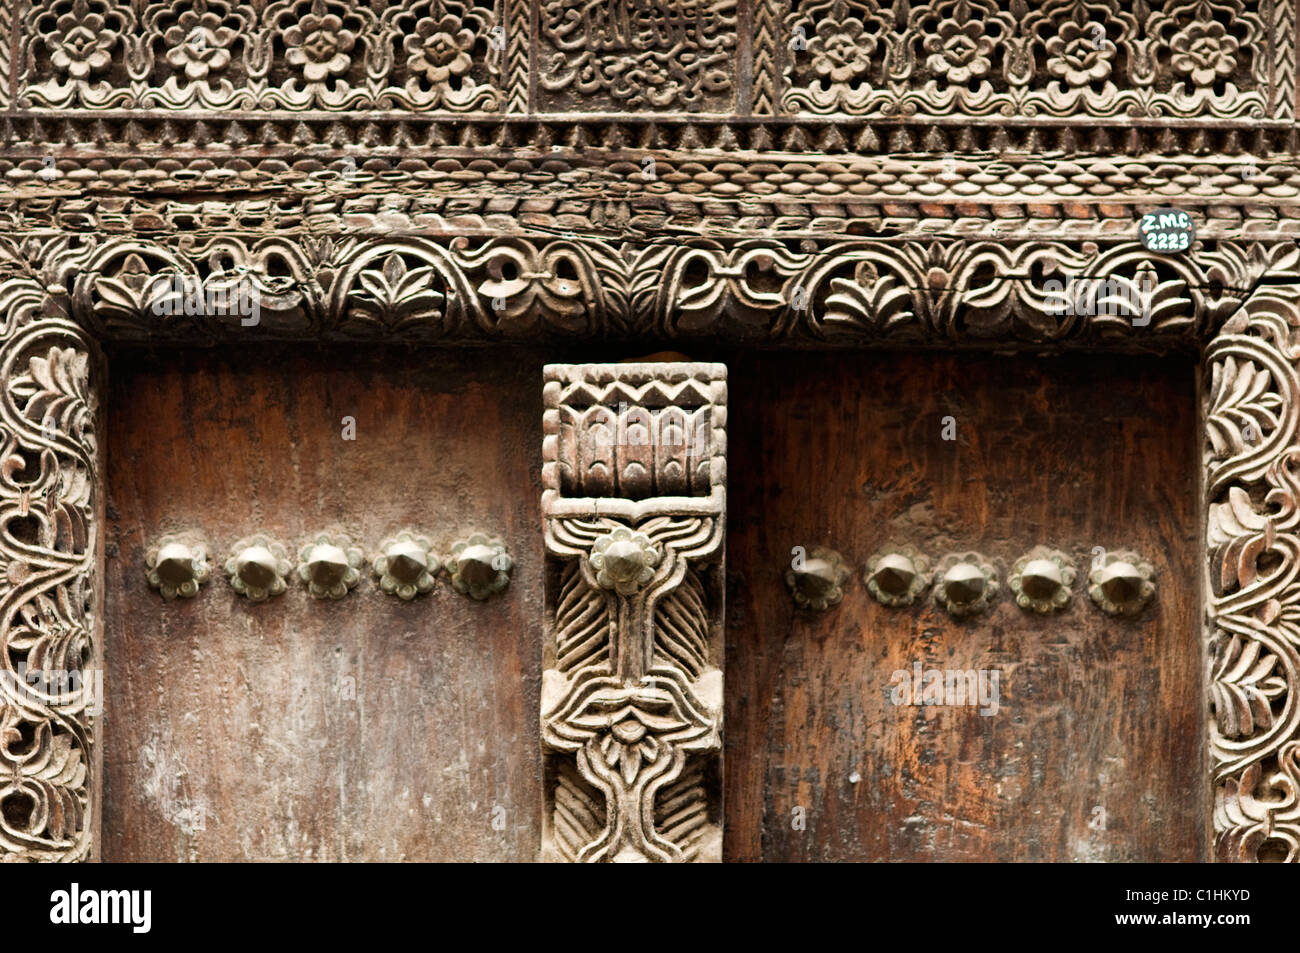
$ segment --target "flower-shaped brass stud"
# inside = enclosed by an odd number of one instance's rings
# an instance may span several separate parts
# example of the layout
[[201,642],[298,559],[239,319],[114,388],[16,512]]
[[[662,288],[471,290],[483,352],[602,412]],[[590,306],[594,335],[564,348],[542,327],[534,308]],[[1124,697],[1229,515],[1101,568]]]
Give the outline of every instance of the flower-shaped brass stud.
[[415,535],[409,531],[403,531],[383,542],[373,562],[373,570],[383,591],[409,601],[420,593],[427,593],[434,588],[435,576],[441,565],[440,561],[431,551],[431,544],[427,538]]
[[1107,614],[1132,616],[1141,612],[1155,592],[1154,570],[1151,564],[1135,553],[1128,550],[1102,553],[1095,562],[1089,576],[1089,596]]
[[928,568],[930,561],[909,545],[875,554],[868,560],[866,577],[868,592],[884,606],[896,607],[910,605],[929,583]]
[[824,610],[839,603],[843,597],[843,588],[851,573],[838,552],[824,547],[814,547],[805,553],[795,553],[791,566],[785,573],[785,581],[798,607]]
[[286,548],[263,534],[257,534],[240,540],[233,545],[231,555],[224,564],[233,588],[253,602],[261,602],[284,592],[287,586],[286,578],[292,568]]
[[1062,552],[1043,546],[1038,546],[1015,562],[1008,582],[1016,597],[1017,604],[1022,608],[1043,614],[1059,610],[1067,605],[1071,596],[1070,588],[1076,577],[1076,571],[1069,557]]
[[631,595],[652,578],[661,554],[646,534],[634,532],[626,527],[618,527],[594,541],[588,561],[601,587],[614,590],[621,595]]
[[149,583],[167,599],[190,598],[197,594],[200,586],[208,579],[210,574],[205,547],[190,534],[172,534],[163,537],[145,553]]
[[477,600],[484,600],[493,594],[504,590],[509,583],[513,562],[501,540],[477,532],[468,538],[455,542],[446,563],[454,590]]
[[936,567],[934,593],[935,600],[954,616],[964,616],[984,611],[999,588],[996,569],[977,552],[946,555]]
[[360,569],[365,559],[361,549],[353,545],[351,539],[343,534],[321,533],[299,551],[298,574],[307,585],[311,595],[318,599],[342,599],[360,580]]

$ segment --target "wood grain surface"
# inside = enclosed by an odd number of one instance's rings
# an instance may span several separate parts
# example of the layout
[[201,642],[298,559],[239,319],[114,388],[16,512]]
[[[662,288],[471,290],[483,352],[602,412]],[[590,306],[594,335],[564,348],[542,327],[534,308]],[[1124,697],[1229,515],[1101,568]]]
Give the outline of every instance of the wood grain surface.
[[[542,547],[539,506],[541,356],[476,352],[297,350],[114,355],[107,452],[110,511],[107,583],[104,859],[109,860],[527,860],[535,857],[539,838],[540,765],[537,741]],[[218,564],[238,537],[264,530],[296,550],[310,533],[341,527],[371,551],[386,535],[407,526],[423,530],[444,553],[454,539],[479,529],[503,537],[516,561],[512,584],[502,595],[478,604],[452,590],[443,574],[435,591],[408,604],[380,592],[370,574],[341,602],[313,601],[299,582],[266,604],[254,605],[234,593],[219,564],[197,598],[167,603],[145,583],[145,547],[163,532],[196,528],[207,537]],[[342,440],[343,416],[356,418],[356,441]]]
[[[730,860],[1199,860],[1207,851],[1199,585],[1194,368],[1190,362],[1086,357],[1053,359],[881,353],[856,356],[756,356],[731,362],[725,854]],[[931,602],[890,610],[870,597],[863,578],[864,562],[889,539],[912,543],[935,559],[951,551],[977,549],[999,566],[1002,588],[991,613],[958,622]],[[971,708],[894,706],[890,678],[918,660],[928,669],[1000,669],[1000,710],[987,718]],[[1136,549],[1156,566],[1157,600],[1136,620],[1112,620],[1088,600],[1084,580],[1094,546]],[[1068,609],[1043,618],[1017,608],[1006,584],[1010,564],[1038,542],[1068,551],[1081,571]],[[795,609],[781,581],[795,545],[835,547],[855,567],[842,604],[823,613]],[[941,439],[945,416],[954,417],[957,440]]]
[[[1193,366],[1187,361],[920,354],[803,355],[691,353],[730,364],[725,853],[729,860],[1193,860],[1206,856]],[[112,357],[107,456],[109,491],[104,859],[112,860],[533,860],[539,839],[540,763],[536,730],[541,636],[540,367],[551,356],[284,349],[236,354],[122,352]],[[421,527],[441,546],[476,528],[504,536],[517,562],[505,597],[474,604],[445,585],[410,605],[378,592],[370,576],[341,603],[313,602],[299,585],[264,606],[245,603],[218,573],[196,600],[165,603],[143,580],[144,547],[164,531],[200,529],[219,558],[237,537],[262,529],[296,547],[317,528],[345,528],[371,549],[393,529]],[[890,539],[915,544],[930,556],[976,548],[997,564],[1003,586],[990,614],[956,622],[930,601],[900,610],[877,605],[861,579],[865,560]],[[1137,549],[1157,567],[1158,598],[1137,620],[1111,620],[1088,601],[1084,580],[1094,546]],[[892,705],[890,677],[919,661],[927,667],[999,670],[999,712]],[[1015,607],[1005,581],[1012,561],[1039,542],[1069,551],[1080,571],[1068,609],[1045,619]],[[795,609],[781,579],[794,545],[835,547],[855,568],[843,604],[824,613]],[[343,416],[356,417],[357,441],[341,440]],[[957,440],[942,440],[943,417],[954,417]]]

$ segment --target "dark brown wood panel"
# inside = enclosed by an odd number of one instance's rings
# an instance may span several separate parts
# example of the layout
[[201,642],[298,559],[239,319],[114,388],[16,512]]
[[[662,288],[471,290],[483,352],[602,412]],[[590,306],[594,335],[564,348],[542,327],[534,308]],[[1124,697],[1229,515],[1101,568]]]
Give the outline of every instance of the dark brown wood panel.
[[[1052,359],[914,353],[745,357],[731,363],[725,853],[731,860],[1196,860],[1207,854],[1200,631],[1194,369],[1189,361],[1076,357]],[[931,601],[898,610],[881,606],[869,595],[861,571],[870,554],[889,539],[912,543],[932,557],[975,548],[997,563],[1003,585],[991,613],[957,622]],[[895,706],[890,699],[890,676],[920,661],[927,668],[1000,670],[1000,711],[986,718],[972,708]],[[1088,600],[1084,579],[1094,546],[1137,549],[1156,566],[1156,602],[1136,620],[1112,620]],[[1080,572],[1069,608],[1042,618],[1017,608],[1005,582],[1011,563],[1038,542],[1070,552]],[[834,547],[856,570],[842,604],[823,613],[795,609],[781,579],[795,545]],[[941,439],[945,416],[954,417],[957,440]]]
[[[298,349],[117,355],[113,358],[107,452],[110,505],[107,575],[104,859],[110,860],[525,860],[535,858],[539,837],[540,771],[537,739],[542,551],[539,515],[541,357],[531,354]],[[451,590],[443,575],[435,592],[408,604],[380,592],[370,575],[341,602],[313,601],[299,583],[266,604],[252,605],[232,590],[219,565],[198,598],[167,603],[144,580],[144,549],[163,532],[197,528],[205,534],[221,564],[232,541],[265,530],[296,550],[305,537],[321,528],[342,527],[370,551],[389,533],[408,526],[424,529],[440,549],[475,529],[502,536],[516,560],[513,581],[505,594],[479,604]],[[356,441],[342,440],[345,415],[356,418]]]

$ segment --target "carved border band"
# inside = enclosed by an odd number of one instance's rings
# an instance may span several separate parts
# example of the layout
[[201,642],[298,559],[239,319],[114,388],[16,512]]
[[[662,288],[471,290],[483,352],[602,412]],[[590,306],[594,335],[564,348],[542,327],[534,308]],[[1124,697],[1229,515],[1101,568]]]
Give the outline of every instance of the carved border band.
[[96,743],[103,697],[101,576],[103,501],[101,497],[96,345],[49,302],[41,288],[10,286],[0,293],[0,559],[0,845],[0,858],[53,861],[97,859],[99,849],[100,763],[103,757]]
[[24,240],[0,240],[0,290],[48,296],[48,304],[102,340],[208,343],[224,340],[291,339],[542,342],[554,339],[709,338],[782,345],[1000,346],[1052,344],[1148,351],[1200,347],[1261,281],[1300,277],[1300,256],[1294,242],[1218,242],[1181,258],[1157,258],[1132,241],[1103,246],[1091,242],[964,240],[907,241],[859,240],[795,251],[779,240],[757,239],[730,244],[704,240],[636,246],[578,237],[537,241],[515,237],[438,239],[425,237],[217,238],[187,241],[32,236]]
[[547,554],[547,632],[543,653],[542,742],[546,759],[543,858],[553,860],[635,862],[721,859],[722,585],[725,526],[726,382],[722,364],[549,365],[544,372],[543,513]]
[[1206,542],[1209,559],[1206,628],[1210,703],[1210,759],[1215,798],[1214,825],[1217,858],[1224,861],[1300,860],[1300,534],[1300,311],[1300,284],[1261,288],[1209,346],[1206,353],[1207,392],[1204,396]]

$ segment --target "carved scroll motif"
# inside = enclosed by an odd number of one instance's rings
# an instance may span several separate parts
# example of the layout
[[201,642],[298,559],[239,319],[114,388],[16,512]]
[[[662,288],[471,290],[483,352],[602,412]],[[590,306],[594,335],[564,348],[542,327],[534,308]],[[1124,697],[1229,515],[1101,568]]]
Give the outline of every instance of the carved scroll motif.
[[46,288],[36,281],[7,282],[0,300],[0,534],[0,861],[77,861],[98,855],[99,773],[96,735],[104,695],[99,643],[101,594],[98,579],[101,514],[96,396],[91,384],[94,348],[73,322],[41,314]]
[[1210,585],[1207,619],[1208,686],[1212,713],[1209,731],[1217,860],[1225,861],[1300,860],[1300,370],[1300,285],[1262,287],[1226,325],[1206,351],[1208,393],[1205,398],[1207,547]]
[[725,367],[715,364],[548,365],[544,390],[543,516],[549,560],[541,735],[547,756],[542,857],[547,860],[632,862],[721,859],[720,740],[722,713],[722,570],[725,523]]

